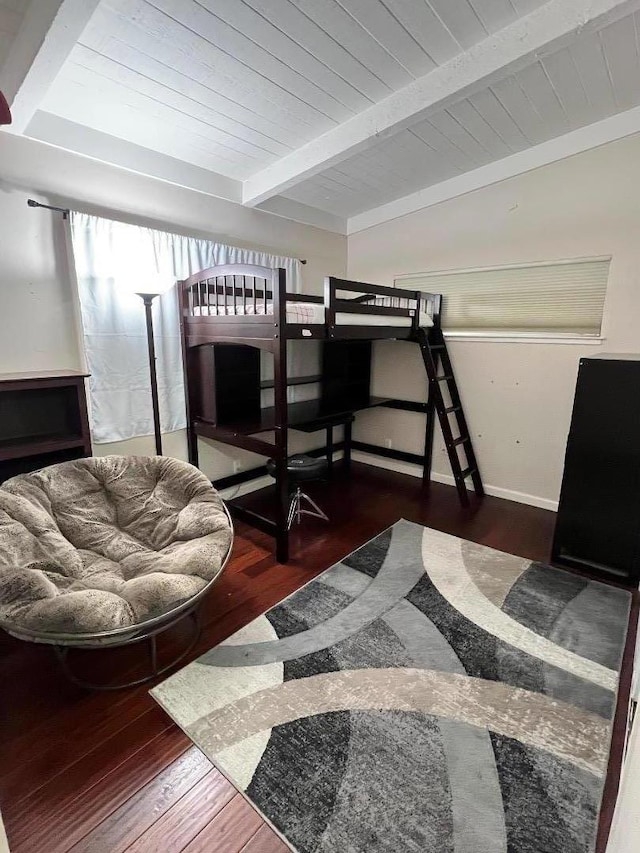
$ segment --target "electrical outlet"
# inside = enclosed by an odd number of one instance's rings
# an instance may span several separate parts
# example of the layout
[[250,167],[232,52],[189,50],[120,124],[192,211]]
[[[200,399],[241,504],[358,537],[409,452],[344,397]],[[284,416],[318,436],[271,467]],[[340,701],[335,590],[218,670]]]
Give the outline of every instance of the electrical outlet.
[[384,446],[388,449],[391,449],[392,447],[392,442],[391,438],[385,438],[384,442]]
[[241,470],[241,464],[240,460],[234,459],[233,462],[233,473],[235,474],[240,472]]

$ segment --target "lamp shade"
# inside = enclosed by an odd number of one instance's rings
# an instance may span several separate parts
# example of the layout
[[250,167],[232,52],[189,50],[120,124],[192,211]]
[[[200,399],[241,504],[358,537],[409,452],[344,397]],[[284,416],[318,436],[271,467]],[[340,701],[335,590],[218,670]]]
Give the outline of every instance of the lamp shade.
[[7,102],[4,96],[0,90],[0,125],[8,125],[12,123],[12,118],[10,110]]
[[117,282],[120,289],[129,293],[142,294],[153,296],[160,295],[171,289],[175,282],[174,278],[169,279],[165,276],[141,276],[134,278],[128,277],[122,278]]
[[128,282],[129,288],[134,290],[139,293],[143,293],[151,295],[159,295],[169,290],[175,283],[175,279],[160,275],[150,278],[143,276],[135,282]]

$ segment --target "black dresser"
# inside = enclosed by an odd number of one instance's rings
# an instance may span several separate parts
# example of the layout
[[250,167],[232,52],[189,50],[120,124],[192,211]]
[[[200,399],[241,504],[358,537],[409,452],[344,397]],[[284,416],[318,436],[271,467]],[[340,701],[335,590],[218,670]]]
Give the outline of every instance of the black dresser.
[[602,354],[580,360],[571,425],[567,443],[564,472],[551,560],[557,566],[587,570],[605,577],[637,586],[640,579],[640,354]]

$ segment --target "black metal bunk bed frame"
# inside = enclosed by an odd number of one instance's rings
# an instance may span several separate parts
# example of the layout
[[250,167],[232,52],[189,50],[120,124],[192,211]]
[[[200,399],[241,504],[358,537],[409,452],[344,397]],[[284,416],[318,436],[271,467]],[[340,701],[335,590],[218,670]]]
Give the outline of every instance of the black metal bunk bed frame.
[[[407,340],[419,343],[429,382],[429,400],[425,403],[387,398],[370,398],[366,405],[353,405],[353,411],[376,405],[426,414],[424,453],[419,455],[351,441],[349,424],[344,456],[349,459],[351,448],[422,465],[424,486],[430,483],[435,417],[439,418],[461,503],[468,506],[467,478],[471,479],[477,495],[484,492],[440,323],[441,295],[326,277],[324,297],[287,292],[285,270],[246,265],[226,265],[203,270],[178,283],[186,397],[189,460],[198,466],[198,437],[204,437],[275,459],[275,519],[271,519],[234,502],[228,502],[232,515],[275,537],[277,560],[288,561],[287,515],[289,496],[287,477],[288,430],[297,424],[289,415],[298,404],[287,403],[288,385],[316,382],[320,376],[287,378],[287,340],[366,341],[385,339]],[[260,417],[233,422],[219,418],[215,389],[216,375],[215,348],[219,344],[238,345],[272,353],[274,406],[260,411]],[[287,303],[294,302],[322,306],[324,322],[288,322]],[[408,318],[406,326],[338,322],[338,314]],[[260,469],[215,483],[219,488],[261,473]],[[430,314],[434,326],[425,328],[419,324],[423,308]],[[324,418],[306,420],[319,431],[331,418],[325,413]],[[263,432],[274,432],[274,442],[258,437]],[[459,462],[458,447],[466,456],[466,465]],[[459,435],[455,437],[449,418],[454,418]]]

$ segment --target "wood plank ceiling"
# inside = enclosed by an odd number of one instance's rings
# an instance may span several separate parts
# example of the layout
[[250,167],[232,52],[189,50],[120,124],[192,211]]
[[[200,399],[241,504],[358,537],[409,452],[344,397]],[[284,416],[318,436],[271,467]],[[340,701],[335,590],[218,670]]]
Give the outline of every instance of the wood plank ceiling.
[[287,197],[330,211],[352,215],[414,192],[419,187],[427,187],[640,104],[640,56],[638,50],[639,15],[633,14],[610,25],[597,33],[582,36],[571,45],[478,92],[364,152],[352,157],[287,192]]
[[[478,14],[467,0],[433,0],[433,7],[421,0],[265,0],[104,0],[41,107],[52,113],[135,142],[241,180],[421,76],[518,16],[509,0],[475,0]],[[542,0],[523,4],[542,5]]]
[[[469,50],[544,5],[544,0],[103,0],[50,87],[39,109],[45,113],[242,182]],[[390,135],[372,139],[368,145],[284,190],[285,198],[346,218],[503,158],[640,104],[639,17],[633,12],[596,30],[589,28],[555,50],[454,101]],[[17,26],[23,0],[0,0],[0,58],[4,26]]]

